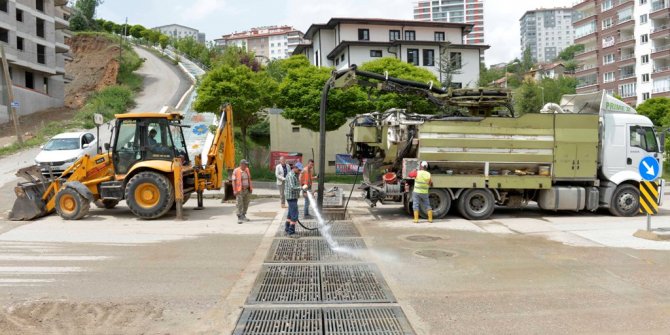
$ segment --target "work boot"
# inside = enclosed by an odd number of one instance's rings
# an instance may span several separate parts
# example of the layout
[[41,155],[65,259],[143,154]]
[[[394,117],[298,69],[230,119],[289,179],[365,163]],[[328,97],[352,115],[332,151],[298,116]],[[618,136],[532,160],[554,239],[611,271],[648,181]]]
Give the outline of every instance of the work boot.
[[243,222],[242,216],[240,215],[236,216],[238,217],[238,224],[242,224]]
[[242,220],[247,222],[251,220],[247,218],[245,213],[244,215],[243,213],[242,218]]
[[290,222],[286,221],[285,224],[285,228],[284,230],[287,235],[289,232],[289,230]]
[[413,222],[416,223],[420,222],[419,221],[419,211],[416,210],[412,213],[414,214],[414,218]]
[[433,222],[433,212],[434,211],[430,210],[427,212],[428,218],[428,222],[431,223]]

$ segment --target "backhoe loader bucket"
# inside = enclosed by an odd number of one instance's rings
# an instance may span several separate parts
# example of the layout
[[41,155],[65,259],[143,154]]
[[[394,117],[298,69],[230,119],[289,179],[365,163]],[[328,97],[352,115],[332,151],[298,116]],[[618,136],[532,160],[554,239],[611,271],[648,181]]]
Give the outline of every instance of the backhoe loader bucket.
[[25,179],[29,182],[20,182],[15,189],[15,193],[17,198],[9,215],[9,219],[13,221],[21,221],[30,220],[44,216],[47,214],[45,202],[41,199],[48,186],[49,181],[42,176],[39,167],[34,166],[21,169],[15,175]]
[[224,196],[223,201],[235,200],[236,198],[233,191],[233,186],[231,181],[227,180],[223,183],[224,192]]

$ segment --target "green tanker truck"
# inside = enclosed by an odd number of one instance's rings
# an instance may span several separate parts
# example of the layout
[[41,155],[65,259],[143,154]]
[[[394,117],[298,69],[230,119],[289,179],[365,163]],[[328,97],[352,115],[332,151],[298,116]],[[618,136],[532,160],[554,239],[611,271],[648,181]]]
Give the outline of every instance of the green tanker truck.
[[[631,216],[639,214],[639,183],[641,179],[638,167],[643,157],[652,156],[663,166],[663,139],[658,136],[650,120],[619,100],[603,93],[564,96],[560,105],[548,103],[540,112],[515,117],[507,96],[498,91],[460,90],[441,93],[431,87],[425,92],[465,111],[456,115],[416,115],[400,109],[360,115],[352,121],[349,146],[352,156],[365,160],[363,191],[365,199],[373,207],[379,202],[402,202],[405,209],[410,212],[413,181],[408,175],[422,161],[428,162],[433,182],[430,198],[435,218],[445,217],[453,205],[466,219],[479,220],[488,218],[497,206],[522,208],[534,201],[541,209],[553,211],[595,211],[604,207],[615,216]],[[661,193],[664,182],[660,179]]]

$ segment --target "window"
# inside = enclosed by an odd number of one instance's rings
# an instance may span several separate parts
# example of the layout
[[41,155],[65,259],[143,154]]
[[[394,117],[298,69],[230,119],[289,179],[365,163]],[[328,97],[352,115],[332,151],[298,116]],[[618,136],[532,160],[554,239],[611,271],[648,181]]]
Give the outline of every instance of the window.
[[648,14],[644,14],[640,16],[640,24],[644,24],[648,22]]
[[300,131],[300,127],[292,127],[292,132],[295,133],[299,133]]
[[644,93],[643,93],[642,97],[643,101],[645,101],[649,99],[650,97],[650,93],[646,92]]
[[602,21],[602,29],[607,29],[613,26],[613,23],[612,18],[607,18]]
[[8,1],[6,0],[0,0],[0,11],[8,12]]
[[632,126],[630,128],[630,141],[629,143],[630,147],[635,147],[640,148],[648,152],[658,152],[658,145],[655,132],[652,127]]
[[406,32],[405,30],[405,40],[415,40],[416,38],[416,32],[411,30],[407,30]]
[[643,74],[642,77],[642,82],[646,82],[645,83],[650,81],[650,75],[648,74]]
[[37,62],[41,64],[46,64],[46,51],[45,53],[46,47],[43,45],[37,44]]
[[370,50],[370,57],[382,57],[382,50]]
[[22,37],[18,37],[17,35],[17,49],[23,51],[24,49],[24,39]]
[[608,54],[603,57],[603,64],[609,64],[615,62],[615,55],[613,54]]
[[407,52],[407,62],[418,66],[419,64],[419,50],[417,49],[408,49]]
[[35,5],[37,10],[40,11],[44,12],[44,0],[37,0],[35,1],[36,5]]
[[648,34],[645,34],[641,35],[641,44],[649,43],[648,42]]
[[647,0],[639,0],[639,4],[642,5],[646,4],[647,2]]
[[435,32],[434,35],[434,40],[437,41],[445,41],[445,33],[443,32]]
[[401,40],[400,31],[401,30],[390,30],[389,33],[389,40],[392,41]]
[[358,40],[369,40],[369,29],[358,29]]
[[44,20],[39,18],[36,18],[36,35],[39,37],[45,38],[45,31]]
[[624,98],[632,97],[636,95],[636,83],[627,83],[629,84],[624,84],[619,86],[619,95]]
[[336,58],[335,61],[335,66],[338,66],[340,62],[339,63],[339,58]]
[[25,87],[30,89],[34,89],[34,77],[32,72],[25,71]]
[[340,60],[342,63],[345,59],[345,54],[343,53],[340,58]]
[[7,43],[9,43],[9,32],[7,29],[1,28],[0,29],[0,41]]
[[641,59],[642,64],[646,64],[649,63],[649,55],[643,55],[642,54]]
[[23,11],[19,9],[16,9],[16,21],[21,22],[23,22]]
[[335,166],[336,166],[336,161],[328,161],[328,166],[332,167]]
[[84,142],[89,144],[96,140],[94,135],[90,133],[87,133],[83,136]]
[[615,80],[615,76],[614,72],[608,72],[603,74],[603,82],[606,83],[611,82]]
[[43,80],[43,93],[47,94],[48,96],[49,92],[49,79],[48,77],[44,77]]
[[461,69],[462,67],[462,56],[461,52],[452,52],[451,51],[449,61],[450,59],[450,66],[454,69]]
[[433,49],[424,49],[423,52],[423,66],[435,66],[434,51]]
[[463,83],[457,82],[452,82],[450,86],[451,87],[455,89],[461,89],[463,85],[461,84]]
[[613,1],[615,0],[606,0],[602,2],[601,7],[602,11],[605,11],[610,9],[613,8]]

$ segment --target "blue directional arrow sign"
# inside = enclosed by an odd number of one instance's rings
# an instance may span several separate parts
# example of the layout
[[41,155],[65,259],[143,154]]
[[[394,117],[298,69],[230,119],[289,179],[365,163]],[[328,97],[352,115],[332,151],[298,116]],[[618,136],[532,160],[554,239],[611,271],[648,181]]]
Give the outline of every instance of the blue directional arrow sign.
[[654,157],[648,156],[641,160],[639,167],[639,172],[643,180],[649,181],[653,181],[657,179],[660,173],[660,167],[658,161]]

